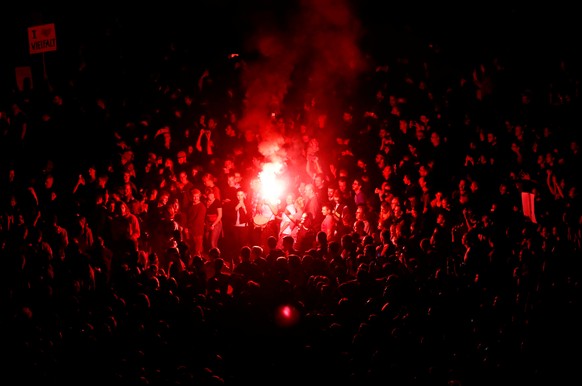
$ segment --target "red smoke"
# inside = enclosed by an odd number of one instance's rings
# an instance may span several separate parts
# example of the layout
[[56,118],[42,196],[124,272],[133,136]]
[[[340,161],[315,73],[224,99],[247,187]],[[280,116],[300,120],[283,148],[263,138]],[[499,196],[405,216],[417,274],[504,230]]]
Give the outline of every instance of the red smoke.
[[357,78],[365,69],[366,62],[358,46],[360,35],[360,24],[345,0],[301,0],[297,8],[289,10],[284,16],[264,13],[255,15],[256,28],[254,34],[246,43],[245,49],[256,54],[256,58],[246,61],[242,75],[242,84],[246,91],[244,110],[238,125],[243,131],[249,129],[257,134],[260,152],[271,160],[273,156],[282,160],[287,156],[281,148],[282,142],[280,128],[272,124],[272,113],[293,119],[301,112],[304,103],[313,100],[315,105],[337,115],[345,104],[345,99],[351,95]]

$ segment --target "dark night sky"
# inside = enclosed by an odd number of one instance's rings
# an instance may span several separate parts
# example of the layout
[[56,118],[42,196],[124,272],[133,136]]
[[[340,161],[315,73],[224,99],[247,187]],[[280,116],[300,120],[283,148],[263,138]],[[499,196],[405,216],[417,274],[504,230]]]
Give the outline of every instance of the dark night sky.
[[[37,9],[16,5],[11,12],[1,12],[0,21],[4,57],[0,68],[3,75],[12,75],[14,66],[25,66],[39,59],[28,54],[26,29],[30,26],[52,22],[56,23],[59,51],[50,55],[66,58],[77,55],[81,42],[98,45],[105,39],[114,39],[123,47],[125,56],[144,55],[145,50],[154,55],[159,44],[171,38],[204,53],[221,53],[242,48],[249,34],[266,23],[286,32],[305,15],[305,5],[315,2],[254,0],[245,1],[229,0],[201,0],[190,4],[166,2],[163,9],[155,5],[136,8],[123,7],[109,8],[75,4],[64,6],[52,4]],[[576,23],[573,5],[549,8],[547,3],[515,7],[465,3],[450,5],[433,2],[420,5],[413,2],[395,2],[389,3],[373,0],[350,1],[353,18],[361,23],[360,48],[380,61],[393,53],[415,53],[416,47],[434,44],[456,60],[477,63],[492,52],[503,55],[509,60],[536,67],[552,61],[556,57],[578,57],[579,49],[576,36],[580,35],[580,24]],[[318,0],[333,8],[345,1],[333,0]]]
[[[140,32],[146,36],[178,33],[188,35],[197,32],[207,32],[202,40],[213,40],[218,42],[235,41],[255,26],[261,18],[271,19],[282,26],[302,9],[299,1],[251,0],[246,1],[230,0],[201,0],[190,4],[170,5],[163,9],[156,6],[103,8],[72,5],[62,6],[51,4],[41,8],[2,12],[2,38],[5,43],[15,42],[24,37],[28,26],[56,21],[63,33],[78,37],[95,36],[95,32],[107,27],[119,28],[129,35]],[[471,3],[450,5],[434,2],[421,5],[411,2],[383,2],[375,0],[352,0],[350,6],[367,31],[367,39],[371,41],[384,39],[388,33],[407,25],[411,26],[421,34],[460,47],[468,45],[469,41],[494,46],[520,44],[546,48],[561,47],[560,40],[581,30],[576,22],[573,5],[550,8],[547,3],[531,3],[526,6],[501,7],[490,4],[480,9]],[[566,44],[570,45],[578,40],[572,36]],[[344,3],[337,0],[324,0],[328,3]]]

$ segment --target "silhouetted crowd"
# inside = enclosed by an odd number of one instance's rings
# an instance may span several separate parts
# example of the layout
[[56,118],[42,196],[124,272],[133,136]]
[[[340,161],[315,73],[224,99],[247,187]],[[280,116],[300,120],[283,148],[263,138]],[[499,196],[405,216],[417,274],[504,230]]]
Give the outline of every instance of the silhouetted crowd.
[[[300,382],[361,385],[490,385],[497,382],[548,384],[580,381],[580,264],[582,215],[578,193],[580,78],[565,57],[557,59],[552,69],[529,82],[514,83],[520,69],[495,56],[453,71],[437,53],[416,58],[397,57],[373,67],[362,76],[357,90],[339,105],[295,90],[293,102],[269,104],[255,127],[244,123],[248,93],[239,76],[252,59],[243,55],[214,60],[207,68],[186,58],[171,44],[154,65],[133,69],[118,58],[103,71],[107,58],[79,57],[81,64],[62,79],[15,87],[0,103],[0,223],[2,376],[15,382],[135,385],[296,384]],[[265,192],[280,183],[285,189],[273,200]],[[274,182],[264,178],[269,166],[277,166]]]

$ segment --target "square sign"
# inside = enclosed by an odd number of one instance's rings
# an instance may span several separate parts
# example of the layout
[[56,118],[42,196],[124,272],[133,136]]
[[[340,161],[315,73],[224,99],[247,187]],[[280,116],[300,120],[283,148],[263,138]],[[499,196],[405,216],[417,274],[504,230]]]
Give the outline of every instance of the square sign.
[[29,49],[30,54],[42,53],[52,51],[56,51],[57,47],[56,34],[54,22],[49,24],[46,24],[32,27],[28,27]]

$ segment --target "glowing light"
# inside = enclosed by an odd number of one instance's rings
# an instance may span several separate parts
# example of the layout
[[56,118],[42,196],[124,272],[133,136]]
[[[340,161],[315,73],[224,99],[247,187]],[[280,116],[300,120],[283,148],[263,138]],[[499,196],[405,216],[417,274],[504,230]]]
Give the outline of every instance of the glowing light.
[[283,164],[279,162],[271,162],[263,164],[263,168],[258,177],[261,185],[260,190],[260,194],[264,199],[273,204],[278,204],[283,193],[286,189],[286,186],[284,182],[277,177],[281,173],[283,168]]
[[300,317],[300,311],[295,307],[291,305],[282,305],[277,308],[276,315],[276,321],[279,326],[284,327],[289,327],[295,325],[299,321]]
[[286,318],[292,317],[291,316],[291,312],[292,314],[291,308],[288,306],[284,306],[281,311],[283,316]]

